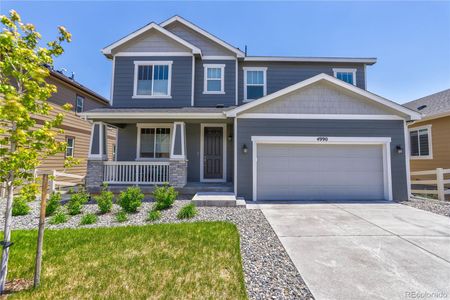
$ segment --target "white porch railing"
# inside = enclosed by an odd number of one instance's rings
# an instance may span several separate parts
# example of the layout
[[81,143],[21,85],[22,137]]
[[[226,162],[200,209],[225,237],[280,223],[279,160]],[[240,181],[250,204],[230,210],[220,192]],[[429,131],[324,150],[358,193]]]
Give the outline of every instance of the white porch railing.
[[151,162],[117,161],[109,161],[104,163],[103,181],[110,184],[161,184],[169,182],[169,162]]

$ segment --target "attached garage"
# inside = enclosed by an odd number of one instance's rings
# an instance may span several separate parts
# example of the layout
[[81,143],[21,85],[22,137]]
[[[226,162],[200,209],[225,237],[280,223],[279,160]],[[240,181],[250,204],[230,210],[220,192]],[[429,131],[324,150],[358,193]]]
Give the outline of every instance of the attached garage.
[[253,174],[257,174],[253,179],[253,200],[378,200],[392,200],[390,169],[390,138],[293,137],[268,137],[253,137]]

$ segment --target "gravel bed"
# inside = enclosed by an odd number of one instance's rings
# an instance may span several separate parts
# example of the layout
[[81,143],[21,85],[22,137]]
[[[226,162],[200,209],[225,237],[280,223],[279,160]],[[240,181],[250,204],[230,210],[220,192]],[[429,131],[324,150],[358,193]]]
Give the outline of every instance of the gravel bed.
[[441,215],[445,216],[450,217],[450,201],[442,201],[428,198],[414,197],[407,201],[400,201],[399,203],[410,206],[420,209],[428,211]]
[[[162,217],[159,221],[153,222],[146,221],[147,215],[152,206],[152,202],[144,202],[138,213],[130,215],[128,221],[121,223],[117,222],[114,215],[120,208],[115,204],[113,208],[113,212],[99,216],[96,224],[79,226],[81,215],[70,217],[67,223],[56,225],[50,225],[47,218],[47,228],[57,229],[66,228],[112,227],[117,226],[142,225],[156,223],[173,223],[203,221],[228,221],[236,224],[240,233],[241,252],[245,277],[245,282],[249,299],[314,299],[299,273],[293,264],[275,233],[261,211],[256,209],[234,208],[199,207],[197,216],[187,221],[177,220],[176,215],[181,206],[187,204],[190,200],[177,200],[172,208],[162,212]],[[38,202],[30,203],[33,212],[26,216],[13,217],[13,229],[37,229],[39,216]],[[99,212],[96,204],[88,204],[83,207],[83,214]],[[4,211],[4,200],[0,205],[0,211]],[[3,216],[0,216],[0,225],[3,225]]]

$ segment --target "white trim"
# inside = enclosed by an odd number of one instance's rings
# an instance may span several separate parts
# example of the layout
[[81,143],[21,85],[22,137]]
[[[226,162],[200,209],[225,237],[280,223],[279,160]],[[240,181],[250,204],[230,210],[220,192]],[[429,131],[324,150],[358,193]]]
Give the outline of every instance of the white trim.
[[202,60],[234,60],[237,58],[234,56],[208,56],[204,55],[203,57],[202,55]]
[[[427,155],[423,155],[421,156],[419,152],[419,156],[410,156],[410,159],[415,160],[429,160],[433,159],[433,154],[432,133],[432,124],[427,124],[429,125],[425,125],[416,127],[410,127],[408,130],[408,135],[410,140],[410,135],[412,131],[417,131],[425,129],[427,130],[428,138],[428,144],[429,154]],[[418,134],[418,138],[419,148],[420,150],[420,137]]]
[[273,61],[296,62],[336,62],[357,63],[372,64],[376,63],[377,59],[375,58],[354,58],[332,57],[293,57],[271,56],[248,56],[244,58],[244,61]]
[[324,144],[339,145],[343,144],[348,145],[354,144],[371,145],[383,145],[383,165],[384,175],[383,179],[384,183],[384,196],[386,200],[393,200],[392,191],[391,157],[390,145],[391,141],[391,137],[326,137],[326,141],[323,136],[251,136],[252,144],[252,167],[253,173],[252,178],[252,189],[253,201],[257,201],[257,144]]
[[106,55],[110,55],[113,49],[140,35],[145,32],[149,30],[154,29],[174,40],[186,47],[192,50],[192,53],[197,54],[201,54],[201,50],[195,46],[186,41],[155,23],[153,22],[126,36],[112,44],[102,49],[102,53]]
[[222,112],[214,113],[190,112],[141,112],[132,111],[128,112],[86,112],[80,115],[89,119],[143,119],[147,118],[152,119],[168,119],[172,118],[185,119],[227,119],[226,115]]
[[256,100],[250,102],[228,111],[225,113],[229,117],[234,117],[238,114],[249,109],[287,94],[322,80],[330,82],[340,87],[344,88],[364,97],[407,115],[413,120],[417,120],[421,118],[421,114],[400,105],[396,103],[386,99],[338,79],[326,74],[320,74],[300,82]]
[[[133,92],[132,99],[168,99],[172,98],[171,94],[172,68],[173,61],[134,61],[134,73]],[[168,65],[168,95],[138,95],[137,92],[138,70],[140,66],[152,66],[152,77],[154,74],[154,65]],[[151,78],[152,84],[152,93],[153,89],[154,80],[155,79]]]
[[110,104],[112,107],[113,103],[114,85],[115,79],[115,61],[116,61],[115,57],[113,57],[112,62],[112,73],[111,78],[110,95]]
[[[227,124],[223,123],[201,123],[200,126],[201,130],[200,145],[200,182],[226,182],[227,176]],[[221,179],[205,179],[204,176],[204,127],[222,127],[223,131],[223,175]]]
[[356,73],[357,69],[355,68],[333,68],[333,76],[337,78],[337,73],[352,73],[352,77],[353,81],[352,84],[355,85],[356,85]]
[[[185,143],[186,145],[185,136],[185,123],[183,122],[174,122],[173,125],[173,133],[171,133],[171,143],[170,158],[173,159],[186,159],[185,154]],[[175,147],[175,140],[177,132],[177,128],[178,124],[180,126],[181,134],[181,154],[179,155],[175,155],[174,153]]]
[[[247,99],[247,71],[262,71],[263,73],[264,78],[263,79],[263,97],[267,95],[267,67],[243,67],[243,71],[244,75],[243,79],[244,93],[244,97],[243,102],[249,102],[257,100],[258,99]],[[259,84],[256,86],[260,86]]]
[[234,134],[233,140],[234,146],[234,171],[233,178],[234,188],[234,192],[236,196],[238,195],[237,186],[237,144],[237,134],[238,130],[237,127],[238,119],[236,118],[234,118],[234,126],[233,124]]
[[[107,159],[108,152],[107,151],[107,144],[108,146],[107,138],[107,134],[106,137],[106,151],[103,151],[103,142],[104,132],[103,132],[106,127],[107,130],[107,127],[105,123],[96,121],[98,122],[92,122],[91,133],[90,142],[88,158],[90,160],[103,160]],[[94,138],[93,140],[94,130],[96,125],[98,125],[99,131],[99,138],[98,143],[99,153],[97,154],[92,154],[92,149]],[[107,154],[102,154],[105,152]],[[105,125],[105,127],[102,126]]]
[[410,144],[408,127],[407,126],[406,121],[404,121],[404,138],[405,150],[404,148],[405,161],[407,177],[407,188],[408,198],[412,195],[411,190],[411,180],[410,161]]
[[192,92],[191,97],[191,106],[194,106],[195,88],[195,58],[196,57],[192,56],[192,71],[191,78],[192,76],[191,89]]
[[[146,128],[155,128],[153,129],[162,128],[169,128],[170,130],[170,136],[169,138],[172,143],[173,127],[173,123],[136,123],[137,131],[137,136],[136,157],[135,161],[150,160],[164,160],[168,158],[141,158],[140,155],[141,133],[141,129]],[[170,155],[171,155],[171,151],[169,150],[169,158],[171,158]],[[171,150],[172,146],[173,145],[168,145]],[[156,146],[154,150],[156,154]],[[155,145],[156,143],[156,138],[155,140]]]
[[213,41],[229,50],[237,55],[237,57],[245,57],[245,53],[238,49],[232,46],[211,34],[197,26],[179,16],[175,16],[165,21],[160,24],[161,27],[165,27],[170,24],[176,21],[177,21],[206,37]]
[[377,115],[355,114],[298,114],[276,113],[243,113],[243,114],[236,116],[236,118],[251,119],[327,119],[350,120],[405,120],[397,115]]
[[235,104],[237,107],[239,103],[238,102],[238,84],[239,86],[238,81],[238,60],[236,57],[235,62]]
[[[204,77],[203,94],[225,94],[224,86],[225,84],[225,64],[203,64],[204,72]],[[207,80],[208,82],[207,72],[209,68],[216,68],[221,69],[221,79],[220,77],[221,85],[221,90],[219,91],[208,91],[207,88]],[[217,79],[210,79],[213,80],[219,80]]]
[[114,57],[118,56],[121,57],[125,57],[144,56],[153,56],[151,57],[158,56],[166,57],[171,56],[193,56],[193,54],[189,52],[119,52],[115,54],[114,53]]

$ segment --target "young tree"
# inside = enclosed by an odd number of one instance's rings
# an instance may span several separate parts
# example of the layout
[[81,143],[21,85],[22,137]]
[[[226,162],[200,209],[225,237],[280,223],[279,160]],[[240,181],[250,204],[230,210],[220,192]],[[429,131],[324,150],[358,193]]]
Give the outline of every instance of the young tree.
[[[33,180],[33,172],[44,158],[64,151],[66,146],[65,142],[58,141],[57,137],[62,131],[56,128],[62,123],[63,114],[58,114],[54,117],[48,117],[43,125],[37,126],[33,116],[40,115],[48,116],[52,108],[47,101],[51,94],[56,92],[56,86],[47,83],[45,79],[49,74],[49,70],[46,66],[53,64],[53,59],[63,53],[62,42],[70,42],[71,36],[63,26],[58,28],[59,33],[55,40],[47,43],[45,47],[40,46],[41,35],[37,32],[32,24],[24,24],[16,11],[11,10],[8,16],[0,16],[2,27],[0,34],[0,182],[7,182],[7,199],[5,213],[4,238],[0,274],[0,293],[4,293],[7,271],[10,244],[12,202],[15,189],[22,184]],[[65,109],[70,109],[70,105],[66,105]]]

